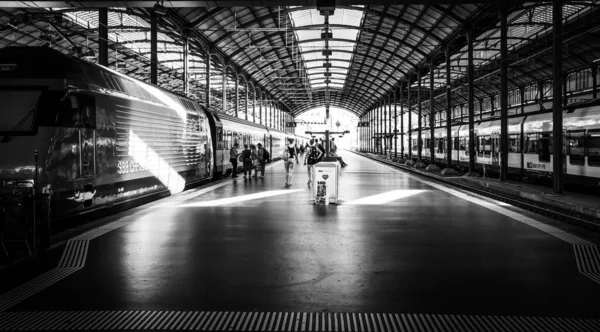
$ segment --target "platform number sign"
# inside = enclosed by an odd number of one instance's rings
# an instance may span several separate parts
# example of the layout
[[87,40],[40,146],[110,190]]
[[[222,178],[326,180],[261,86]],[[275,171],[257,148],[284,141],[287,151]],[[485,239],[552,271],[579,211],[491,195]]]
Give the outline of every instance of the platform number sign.
[[296,127],[297,125],[297,123],[295,122],[286,122],[286,127]]

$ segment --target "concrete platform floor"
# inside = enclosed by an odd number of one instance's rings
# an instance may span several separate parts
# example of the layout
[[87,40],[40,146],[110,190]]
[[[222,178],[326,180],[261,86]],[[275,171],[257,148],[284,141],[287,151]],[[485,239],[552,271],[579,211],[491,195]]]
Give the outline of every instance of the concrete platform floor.
[[[264,178],[238,179],[178,194],[146,206],[124,217],[115,214],[114,222],[70,240],[57,267],[0,296],[0,329],[48,328],[99,329],[108,328],[129,329],[180,328],[232,330],[234,322],[242,330],[258,330],[258,322],[275,325],[274,330],[338,330],[375,330],[403,330],[423,331],[514,330],[508,326],[521,326],[523,331],[571,330],[600,331],[600,259],[595,244],[543,223],[544,218],[501,203],[431,183],[351,153],[342,154],[349,167],[342,169],[340,188],[341,205],[312,206],[305,167],[295,167],[292,188],[284,188],[285,171],[281,162],[270,167]],[[296,313],[264,318],[242,314],[234,317],[233,312]],[[477,316],[489,319],[489,328],[474,328]],[[531,316],[568,318],[564,320],[522,320]],[[326,319],[309,313],[337,313]],[[254,317],[247,327],[242,325],[242,317]],[[516,317],[512,325],[498,316]],[[219,323],[209,312],[229,321]],[[139,325],[151,318],[156,324]],[[299,326],[287,325],[293,317]]]

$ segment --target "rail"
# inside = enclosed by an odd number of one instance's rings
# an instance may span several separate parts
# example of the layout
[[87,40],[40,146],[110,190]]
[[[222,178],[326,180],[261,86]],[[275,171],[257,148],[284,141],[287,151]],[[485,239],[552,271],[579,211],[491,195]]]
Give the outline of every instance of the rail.
[[421,171],[387,160],[379,158],[361,152],[351,151],[357,154],[365,157],[409,172],[430,179],[471,192],[500,201],[543,215],[556,220],[562,221],[596,231],[600,231],[600,220],[584,215],[576,214],[572,211],[568,211],[552,206],[545,205],[525,198],[506,195],[449,180],[442,177],[431,174]]

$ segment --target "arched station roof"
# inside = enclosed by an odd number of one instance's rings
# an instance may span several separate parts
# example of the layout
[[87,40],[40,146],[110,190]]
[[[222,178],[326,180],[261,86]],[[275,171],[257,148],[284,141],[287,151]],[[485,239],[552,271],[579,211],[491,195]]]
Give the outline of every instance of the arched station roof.
[[[233,72],[236,79],[255,95],[278,101],[294,115],[327,104],[361,115],[395,92],[405,99],[407,83],[416,91],[416,73],[422,76],[422,98],[429,98],[429,72],[433,69],[437,106],[442,110],[446,78],[446,57],[450,56],[452,85],[456,96],[452,103],[464,103],[466,70],[467,32],[475,39],[476,98],[481,99],[499,91],[499,5],[508,10],[510,71],[509,86],[514,88],[549,79],[552,75],[551,46],[551,2],[481,2],[473,5],[459,0],[444,5],[437,1],[422,1],[427,4],[388,5],[338,5],[328,23],[334,38],[328,41],[332,51],[329,90],[325,89],[321,33],[325,20],[314,7],[184,7],[184,1],[164,1],[167,13],[159,18],[159,84],[175,91],[182,90],[182,32],[188,31],[192,39],[190,61],[190,94],[200,100],[206,88],[206,61],[208,52],[215,55],[212,65],[222,75],[212,83],[219,84]],[[86,2],[52,1],[24,1],[15,3],[17,7],[0,5],[0,47],[15,45],[50,46],[70,54],[74,45],[98,52],[98,18],[96,9],[85,8]],[[138,2],[118,1],[122,8],[109,7],[109,64],[124,73],[143,80],[150,80],[150,23],[153,9],[129,6]],[[563,65],[566,71],[587,65],[600,59],[600,33],[596,22],[600,1],[564,1],[565,43],[568,52]],[[87,3],[98,5],[109,2],[100,0]],[[45,6],[51,3],[60,7],[52,8]]]

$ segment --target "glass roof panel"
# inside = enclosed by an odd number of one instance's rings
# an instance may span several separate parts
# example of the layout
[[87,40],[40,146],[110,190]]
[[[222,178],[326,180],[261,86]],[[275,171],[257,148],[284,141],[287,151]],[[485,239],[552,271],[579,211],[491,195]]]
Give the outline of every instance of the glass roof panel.
[[[329,58],[333,67],[339,67],[328,70],[337,77],[341,77],[344,83],[346,77],[354,49],[356,45],[356,41],[360,32],[358,28],[363,20],[364,12],[347,8],[339,9],[334,10],[334,15],[329,17],[329,25],[338,25],[331,27],[333,39],[329,41],[329,47],[332,51],[332,55]],[[325,68],[322,66],[326,59],[319,51],[325,49],[325,41],[321,39],[321,30],[323,29],[324,17],[315,9],[293,11],[289,14],[295,30],[296,38],[299,43],[299,48],[306,66],[308,74],[325,72]],[[310,80],[312,89],[326,86],[323,82],[321,75],[311,75]],[[343,88],[343,83],[330,83],[329,86],[333,88]],[[323,61],[315,61],[306,63],[306,61],[323,59]],[[346,61],[335,61],[337,60],[348,60]]]
[[[122,12],[123,8],[109,8],[115,11],[108,10],[108,23],[109,29],[108,36],[111,42],[118,43],[141,55],[147,57],[150,61],[150,23],[138,16],[129,14]],[[158,51],[158,58],[160,62],[166,61],[170,61],[165,67],[183,69],[183,47],[175,40],[161,31],[157,32],[158,41],[157,45]],[[89,29],[97,29],[99,24],[97,11],[76,11],[63,13],[66,18],[76,24]],[[202,63],[205,61],[200,57],[195,57],[194,60]],[[129,29],[119,29],[120,26],[125,26]],[[50,10],[62,10],[62,8],[54,8]]]

